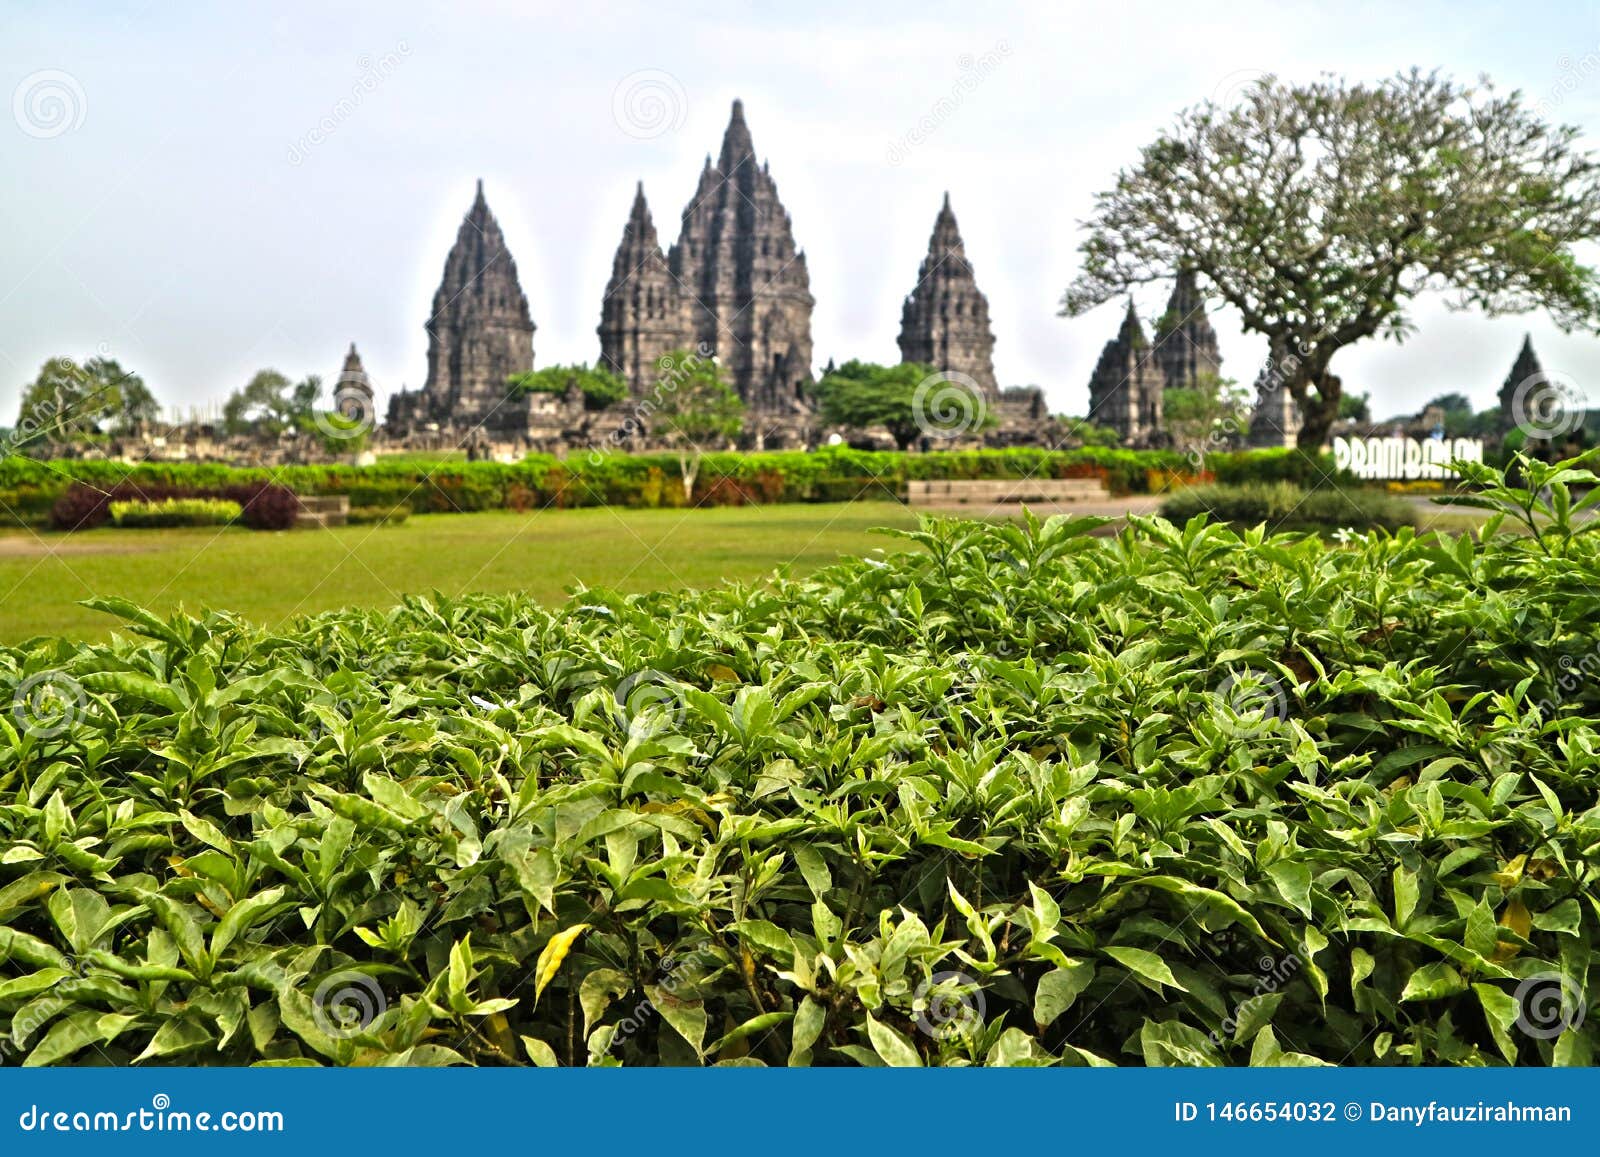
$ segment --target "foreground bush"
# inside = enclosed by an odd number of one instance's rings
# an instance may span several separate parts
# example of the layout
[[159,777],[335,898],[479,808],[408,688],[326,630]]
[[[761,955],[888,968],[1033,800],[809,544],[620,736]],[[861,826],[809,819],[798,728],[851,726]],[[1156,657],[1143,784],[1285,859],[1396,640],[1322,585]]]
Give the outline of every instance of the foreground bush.
[[1375,535],[1345,546],[1142,519],[1113,540],[1088,537],[1094,518],[1002,525],[928,522],[913,552],[750,588],[635,596],[586,591],[554,611],[515,596],[411,601],[392,611],[326,613],[266,632],[221,615],[165,620],[114,602],[132,637],[99,646],[44,639],[0,652],[15,711],[1,714],[0,1033],[26,1063],[653,1064],[1583,1064],[1592,1062],[1600,1018],[1582,1016],[1597,975],[1600,711],[1600,547],[1565,510],[1578,471],[1542,474],[1553,504],[1478,479],[1531,533],[1461,540]]
[[1199,514],[1240,527],[1263,525],[1271,532],[1395,529],[1414,524],[1414,508],[1407,502],[1378,491],[1326,487],[1307,490],[1289,483],[1199,486],[1174,492],[1161,503],[1161,516],[1180,524]]
[[170,498],[159,501],[136,501],[112,502],[109,507],[112,522],[119,527],[145,528],[227,525],[239,519],[243,512],[239,503],[221,499],[192,499]]

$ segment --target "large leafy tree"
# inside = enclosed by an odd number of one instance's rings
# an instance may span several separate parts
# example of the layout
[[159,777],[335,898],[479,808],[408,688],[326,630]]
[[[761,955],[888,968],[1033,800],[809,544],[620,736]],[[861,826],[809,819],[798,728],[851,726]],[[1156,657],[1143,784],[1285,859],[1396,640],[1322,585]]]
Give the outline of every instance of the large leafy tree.
[[861,431],[877,425],[887,429],[901,451],[909,450],[921,437],[943,437],[976,432],[995,423],[980,393],[924,364],[913,363],[885,366],[854,359],[826,373],[813,389],[819,411],[825,422]]
[[1445,291],[1453,308],[1477,307],[1492,315],[1543,308],[1566,330],[1600,326],[1600,286],[1594,269],[1579,262],[1573,245],[1600,237],[1600,166],[1575,144],[1577,129],[1548,125],[1523,104],[1520,94],[1462,87],[1439,75],[1410,72],[1372,86],[1328,79],[1298,87],[1265,77],[1233,108],[1207,102],[1186,111],[1098,196],[1083,250],[1083,273],[1065,294],[1062,313],[1072,316],[1185,268],[1198,274],[1208,292],[1236,309],[1245,329],[1269,338],[1270,373],[1289,389],[1304,417],[1300,446],[1319,447],[1340,410],[1341,383],[1329,366],[1339,349],[1376,334],[1400,341],[1410,330],[1406,307],[1420,292]]
[[224,406],[223,415],[224,428],[233,435],[255,430],[274,435],[293,429],[307,428],[313,418],[316,402],[321,392],[321,378],[312,374],[298,383],[292,383],[287,376],[273,369],[259,371],[244,387],[231,393]]
[[160,407],[149,388],[137,373],[123,369],[117,360],[107,357],[94,357],[81,364],[70,358],[62,357],[45,362],[34,382],[25,387],[15,433],[16,440],[72,442],[123,430],[158,420]]
[[665,369],[650,398],[641,404],[641,416],[645,418],[650,435],[673,448],[678,457],[685,500],[690,503],[704,450],[736,437],[743,429],[745,406],[735,390],[722,380],[715,359],[680,350],[661,359]]

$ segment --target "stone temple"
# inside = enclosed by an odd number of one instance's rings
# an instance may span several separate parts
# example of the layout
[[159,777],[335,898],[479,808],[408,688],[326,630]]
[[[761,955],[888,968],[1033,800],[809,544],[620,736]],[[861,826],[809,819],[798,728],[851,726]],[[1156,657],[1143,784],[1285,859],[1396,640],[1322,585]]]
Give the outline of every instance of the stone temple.
[[1216,384],[1220,378],[1221,360],[1216,334],[1205,312],[1203,297],[1199,294],[1193,272],[1186,270],[1180,272],[1164,313],[1155,326],[1155,358],[1162,371],[1165,389],[1193,389],[1207,383]]
[[1114,429],[1125,444],[1133,446],[1146,445],[1158,440],[1162,428],[1165,376],[1130,300],[1118,335],[1105,346],[1090,380],[1088,417],[1091,422]]
[[688,336],[681,293],[663,255],[641,182],[638,186],[630,215],[617,251],[602,306],[602,317],[599,329],[602,365],[627,380],[636,397],[644,394],[664,375],[661,359],[676,350],[694,347]]
[[1125,444],[1136,446],[1160,444],[1163,436],[1164,392],[1170,389],[1192,389],[1217,385],[1221,376],[1221,359],[1216,333],[1207,316],[1193,273],[1181,270],[1156,329],[1153,342],[1147,338],[1131,300],[1116,338],[1106,345],[1090,381],[1089,420],[1117,431]]
[[1500,390],[1498,397],[1504,428],[1508,429],[1541,413],[1541,404],[1546,402],[1545,395],[1550,394],[1549,380],[1533,347],[1530,335],[1525,334],[1525,338],[1511,369]]
[[903,362],[925,364],[944,372],[972,379],[991,402],[999,396],[992,360],[994,337],[990,326],[988,300],[978,288],[947,193],[934,225],[927,254],[919,268],[916,286],[905,299],[898,342]]
[[659,358],[669,350],[706,350],[716,357],[724,378],[747,404],[747,419],[759,442],[782,443],[799,439],[808,407],[806,392],[812,376],[811,314],[814,305],[804,253],[796,247],[791,224],[767,165],[758,161],[741,102],[736,99],[715,165],[708,155],[694,196],[682,214],[679,238],[663,255],[642,189],[637,192],[608,283],[599,330],[602,362],[626,378],[636,397],[648,394],[660,380]]
[[534,326],[526,297],[520,286],[515,264],[479,181],[475,198],[450,251],[426,327],[428,338],[428,374],[421,393],[400,393],[391,398],[388,425],[407,432],[431,425],[478,433],[485,437],[515,436],[527,427],[527,399],[508,397],[507,378],[532,370]]

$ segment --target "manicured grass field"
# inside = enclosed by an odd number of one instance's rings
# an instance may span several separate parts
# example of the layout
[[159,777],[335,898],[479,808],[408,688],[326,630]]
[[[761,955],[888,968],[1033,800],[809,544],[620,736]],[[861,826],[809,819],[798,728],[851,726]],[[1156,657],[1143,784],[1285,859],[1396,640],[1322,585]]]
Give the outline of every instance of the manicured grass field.
[[385,606],[410,593],[524,590],[543,600],[558,601],[575,582],[633,591],[706,586],[727,579],[751,580],[785,565],[802,574],[848,555],[903,549],[899,540],[869,533],[873,527],[916,525],[916,516],[894,502],[676,510],[595,509],[416,516],[403,525],[276,533],[239,529],[97,530],[70,535],[10,532],[0,537],[0,641],[13,642],[41,633],[95,638],[109,633],[115,620],[77,605],[79,599],[117,595],[157,610],[219,608],[271,625],[293,615],[343,606]]

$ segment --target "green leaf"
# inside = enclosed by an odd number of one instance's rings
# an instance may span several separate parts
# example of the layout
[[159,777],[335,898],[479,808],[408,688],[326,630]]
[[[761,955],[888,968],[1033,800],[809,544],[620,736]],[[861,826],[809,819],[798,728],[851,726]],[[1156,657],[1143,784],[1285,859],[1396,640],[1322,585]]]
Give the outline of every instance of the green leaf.
[[1517,1057],[1517,1046],[1512,1036],[1512,1030],[1522,1012],[1519,1003],[1513,996],[1490,984],[1476,983],[1471,986],[1477,996],[1496,1046],[1508,1063],[1515,1064]]
[[885,1064],[891,1067],[922,1067],[921,1057],[908,1040],[893,1029],[881,1023],[869,1013],[866,1018],[867,1033],[872,1048]]
[[1309,865],[1296,861],[1280,861],[1267,868],[1267,874],[1272,880],[1279,894],[1293,907],[1308,919],[1312,917],[1310,898],[1313,876]]
[[795,1012],[791,1038],[790,1066],[799,1067],[809,1064],[812,1049],[825,1027],[826,1011],[822,1005],[810,996],[805,996]]
[[660,986],[647,986],[646,991],[652,1005],[666,1023],[694,1049],[697,1055],[704,1055],[703,1041],[707,1025],[707,1015],[702,1002],[680,1000]]
[[1466,990],[1467,984],[1459,972],[1446,962],[1431,962],[1416,969],[1408,978],[1400,998],[1401,1002],[1435,1000],[1459,994]]
[[276,908],[287,903],[285,899],[287,889],[279,885],[236,902],[216,925],[211,937],[211,960],[220,959],[225,950],[241,935],[257,924]]
[[786,1010],[779,1010],[758,1015],[747,1020],[714,1042],[705,1050],[707,1054],[717,1054],[730,1045],[751,1036],[765,1032],[792,1019],[796,1013]]
[[77,1012],[54,1024],[23,1061],[24,1068],[53,1065],[72,1057],[84,1048],[103,1043],[104,1031],[100,1023],[102,1014],[99,1010],[91,1009]]
[[134,1063],[194,1051],[208,1046],[216,1038],[203,1025],[187,1019],[176,1019],[167,1021],[160,1026],[145,1049],[134,1059]]
[[1159,955],[1148,950],[1123,946],[1107,946],[1103,951],[1134,974],[1136,978],[1160,991],[1160,985],[1187,992],[1185,987],[1176,980],[1169,967]]
[[1037,984],[1033,1006],[1033,1018],[1039,1026],[1048,1026],[1054,1023],[1074,1002],[1093,980],[1096,966],[1090,961],[1077,960],[1044,974]]

